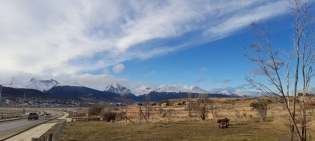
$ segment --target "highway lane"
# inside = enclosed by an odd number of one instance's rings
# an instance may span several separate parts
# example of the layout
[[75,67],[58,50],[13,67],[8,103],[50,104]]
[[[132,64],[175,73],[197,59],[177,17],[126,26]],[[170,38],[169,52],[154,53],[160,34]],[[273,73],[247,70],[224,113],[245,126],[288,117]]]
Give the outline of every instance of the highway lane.
[[53,111],[49,111],[50,114],[51,112],[51,117],[40,116],[38,120],[28,120],[27,118],[19,120],[16,120],[4,122],[0,122],[0,132],[4,132],[6,131],[15,129],[21,127],[29,125],[34,125],[34,124],[43,122],[54,118],[57,117],[61,116],[62,114],[61,112]]

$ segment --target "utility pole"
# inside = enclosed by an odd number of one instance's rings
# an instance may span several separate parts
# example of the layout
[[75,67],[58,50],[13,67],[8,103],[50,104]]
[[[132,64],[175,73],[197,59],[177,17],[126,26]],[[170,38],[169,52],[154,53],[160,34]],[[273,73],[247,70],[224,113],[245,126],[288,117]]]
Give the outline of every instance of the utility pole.
[[33,92],[28,92],[30,93],[24,93],[23,102],[23,108],[24,110],[25,100],[25,94],[28,94]]
[[35,104],[34,109],[35,107],[35,113],[36,111],[37,102],[37,98],[36,96]]
[[191,117],[191,100],[190,102],[191,96],[190,85],[189,85],[188,98],[188,108],[189,112],[188,116]]
[[23,103],[23,107],[24,109],[25,101],[25,94],[24,92]]
[[2,96],[2,86],[1,84],[0,91],[0,106],[2,102],[1,94]]

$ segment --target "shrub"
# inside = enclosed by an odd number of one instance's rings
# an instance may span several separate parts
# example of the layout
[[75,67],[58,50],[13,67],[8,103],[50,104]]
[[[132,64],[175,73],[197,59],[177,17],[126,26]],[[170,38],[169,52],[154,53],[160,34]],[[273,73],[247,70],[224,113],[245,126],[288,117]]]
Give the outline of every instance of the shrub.
[[112,112],[106,112],[104,115],[104,120],[108,122],[113,121],[116,119],[116,113]]
[[258,102],[254,102],[250,104],[250,107],[252,107],[252,109],[256,110],[259,114],[263,120],[264,121],[266,120],[268,105],[268,101],[262,100],[264,99],[259,99]]
[[104,105],[100,104],[95,104],[90,106],[88,111],[89,115],[97,115],[104,109]]

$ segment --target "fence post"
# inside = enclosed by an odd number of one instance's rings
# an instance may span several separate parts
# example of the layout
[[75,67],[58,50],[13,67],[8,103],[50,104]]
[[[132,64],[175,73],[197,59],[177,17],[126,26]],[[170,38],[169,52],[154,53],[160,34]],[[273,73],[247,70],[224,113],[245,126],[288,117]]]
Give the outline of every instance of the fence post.
[[59,141],[59,133],[55,133],[55,140],[58,141]]
[[32,141],[40,141],[40,139],[38,138],[32,138]]
[[49,133],[48,141],[52,141],[53,135],[52,133]]

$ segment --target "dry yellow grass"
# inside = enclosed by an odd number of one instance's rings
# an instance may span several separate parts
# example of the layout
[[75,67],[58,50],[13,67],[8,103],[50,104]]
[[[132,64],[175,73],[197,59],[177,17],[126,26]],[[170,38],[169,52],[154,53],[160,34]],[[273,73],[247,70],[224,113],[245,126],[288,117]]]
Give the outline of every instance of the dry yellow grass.
[[[187,118],[188,113],[185,109],[185,107],[177,107],[173,106],[163,107],[152,107],[148,125],[143,118],[140,125],[139,117],[130,117],[136,124],[123,120],[112,123],[108,123],[103,121],[78,122],[68,123],[61,136],[61,141],[80,140],[88,141],[109,140],[127,140],[131,141],[146,140],[188,140],[186,141],[195,140],[268,140],[266,141],[275,140],[289,140],[288,127],[285,125],[289,122],[285,112],[280,103],[274,102],[268,106],[269,108],[267,114],[267,122],[263,122],[257,112],[251,109],[250,104],[258,99],[252,98],[245,99],[219,98],[212,98],[214,110],[214,118],[212,124],[208,118],[206,121],[202,121],[193,110],[192,115],[195,117]],[[314,113],[312,109],[308,110],[309,117],[308,130],[310,135],[315,136],[315,130]],[[216,119],[226,117],[230,119],[231,127],[223,129],[218,129],[216,122],[215,124]],[[171,102],[175,103],[182,100],[170,100]],[[167,115],[164,117],[161,116],[163,112]],[[208,112],[212,112],[210,107]]]
[[144,124],[140,125],[126,124],[120,124],[100,122],[92,121],[94,122],[77,122],[73,124],[68,124],[64,130],[61,136],[60,140],[63,141],[77,140],[80,141],[118,140],[131,141],[146,141],[150,140],[159,141],[175,141],[179,140],[188,141],[196,140],[200,141],[213,140],[265,140],[267,141],[282,140],[284,141],[288,139],[286,133],[286,129],[282,128],[279,128],[279,124],[272,122],[259,123],[251,122],[231,122],[230,128],[218,129],[217,125],[213,123],[203,122],[182,122],[164,123]]

